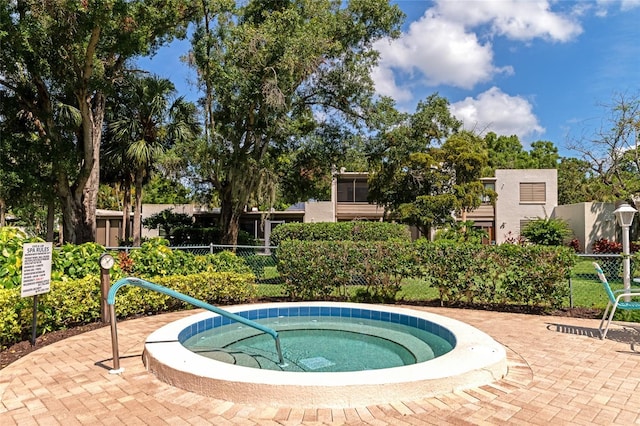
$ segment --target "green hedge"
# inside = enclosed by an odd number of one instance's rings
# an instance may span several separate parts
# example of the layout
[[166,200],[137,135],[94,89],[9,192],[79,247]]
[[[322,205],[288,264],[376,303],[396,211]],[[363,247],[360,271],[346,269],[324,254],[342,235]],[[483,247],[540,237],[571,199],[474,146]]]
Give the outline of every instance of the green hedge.
[[391,301],[400,289],[401,281],[414,273],[415,259],[411,242],[401,240],[368,242],[360,241],[311,241],[285,240],[278,246],[278,271],[285,280],[284,288],[291,298],[308,300],[317,299],[325,299],[331,296],[338,296],[345,298],[347,294],[347,286],[353,283],[355,279],[366,284],[357,298],[362,301]]
[[439,291],[440,299],[443,303],[492,304],[513,304],[546,307],[560,307],[568,294],[568,279],[571,267],[576,264],[577,256],[567,247],[524,246],[508,244],[497,246],[455,243],[447,241],[431,242],[420,240],[413,244],[406,241],[355,242],[351,241],[308,241],[286,240],[281,243],[278,249],[278,270],[285,281],[284,288],[289,296],[296,299],[326,299],[331,297],[348,298],[348,286],[355,284],[362,285],[356,300],[393,302],[404,278],[421,276]]
[[560,307],[568,293],[567,283],[571,268],[576,264],[577,258],[570,248],[533,245],[523,245],[504,244],[496,246],[450,243],[445,241],[432,243],[421,240],[416,243],[416,250],[423,276],[439,291],[441,301],[469,303],[504,303],[556,307]]
[[[40,334],[100,320],[100,284],[98,276],[89,276],[78,280],[55,281],[51,283],[50,292],[39,296],[37,318],[37,330]],[[247,302],[255,296],[255,276],[250,273],[241,274],[232,272],[205,272],[186,276],[157,277],[149,280],[211,304],[221,304]],[[13,343],[28,339],[31,333],[33,298],[20,298],[20,288],[0,289],[0,347],[3,348]],[[116,296],[116,315],[121,318],[172,310],[189,309],[190,305],[160,293],[132,286],[122,287]]]
[[289,240],[320,241],[383,241],[397,239],[401,239],[409,241],[411,237],[408,228],[404,225],[385,222],[366,222],[355,221],[351,222],[336,222],[330,223],[326,222],[310,223],[288,223],[280,225],[274,229],[270,237],[270,243],[275,246],[279,246],[282,241]]

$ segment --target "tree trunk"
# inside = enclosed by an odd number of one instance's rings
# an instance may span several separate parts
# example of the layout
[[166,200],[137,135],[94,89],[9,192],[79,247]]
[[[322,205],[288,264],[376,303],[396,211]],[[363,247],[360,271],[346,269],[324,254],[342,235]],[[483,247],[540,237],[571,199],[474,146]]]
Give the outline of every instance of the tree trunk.
[[135,191],[134,214],[132,235],[133,237],[133,246],[138,247],[141,245],[141,225],[142,203],[142,190],[144,175],[144,171],[140,169],[136,171],[135,180]]
[[48,202],[47,210],[46,229],[46,241],[53,242],[54,237],[55,215],[55,200],[51,198]]
[[0,197],[0,227],[4,227],[6,223],[6,203],[4,198]]
[[[105,96],[99,92],[89,94],[89,90],[86,88],[77,90],[76,95],[82,120],[81,128],[77,135],[78,140],[82,145],[81,152],[83,156],[77,178],[71,183],[64,164],[53,164],[55,172],[55,187],[62,206],[64,242],[78,244],[96,241],[96,219],[97,197],[99,186],[99,151],[101,140],[105,108]],[[56,128],[52,124],[49,128]]]
[[70,243],[79,244],[80,239],[78,233],[80,226],[82,214],[82,204],[77,204],[68,187],[68,183],[65,176],[63,181],[58,179],[57,187],[67,186],[60,195],[63,223],[63,241],[66,243]]
[[244,203],[233,197],[231,188],[227,187],[222,191],[220,191],[221,201],[221,210],[220,223],[222,234],[221,243],[225,245],[236,245],[239,231],[239,221],[244,209]]
[[122,224],[119,237],[120,241],[126,242],[132,234],[130,228],[131,195],[131,187],[129,179],[128,181],[124,186],[123,203],[122,210],[123,214],[122,219]]

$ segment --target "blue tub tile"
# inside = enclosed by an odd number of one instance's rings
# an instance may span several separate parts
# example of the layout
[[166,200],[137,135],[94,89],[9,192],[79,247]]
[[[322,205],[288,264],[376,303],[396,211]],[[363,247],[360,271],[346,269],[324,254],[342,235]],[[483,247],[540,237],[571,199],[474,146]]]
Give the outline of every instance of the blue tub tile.
[[270,318],[274,318],[278,316],[278,309],[276,308],[271,308],[268,310],[267,317]]
[[333,317],[339,317],[341,316],[341,312],[340,308],[336,307],[331,307],[330,310],[330,316]]
[[[324,317],[328,316],[332,316],[331,311],[329,307],[321,307],[319,311],[319,315]],[[313,313],[315,308],[313,308],[311,309],[312,315],[316,315]]]
[[314,306],[312,307],[310,307],[310,316],[319,316],[320,314],[320,307]]
[[343,318],[352,318],[354,309],[342,307],[340,310],[339,316]]
[[382,313],[378,311],[368,311],[370,315],[370,319],[375,320],[379,320],[381,319],[381,315]]
[[306,306],[302,306],[304,307],[300,307],[300,316],[309,316],[310,314],[310,307]]

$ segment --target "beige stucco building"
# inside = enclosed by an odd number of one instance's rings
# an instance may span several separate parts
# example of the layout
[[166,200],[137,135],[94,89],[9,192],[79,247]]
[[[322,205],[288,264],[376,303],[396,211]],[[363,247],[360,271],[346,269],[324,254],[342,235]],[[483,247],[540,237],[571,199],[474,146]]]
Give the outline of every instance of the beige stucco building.
[[585,202],[581,203],[557,206],[554,212],[554,217],[560,218],[568,223],[580,245],[581,251],[587,253],[592,253],[592,246],[595,241],[605,238],[611,240],[619,241],[619,235],[620,229],[616,222],[614,211],[616,207],[614,203],[592,202]]
[[[517,238],[525,225],[533,219],[554,217],[563,219],[569,224],[582,249],[590,252],[592,243],[601,238],[616,240],[616,227],[613,211],[615,207],[612,203],[582,203],[563,206],[557,206],[557,169],[502,169],[495,172],[495,176],[482,179],[483,185],[496,191],[497,197],[494,205],[487,200],[477,209],[467,214],[467,220],[474,221],[474,226],[486,230],[489,237],[486,243],[497,244]],[[384,217],[384,208],[367,202],[368,191],[367,173],[342,172],[334,174],[331,191],[331,201],[309,201],[297,204],[286,210],[266,212],[250,208],[242,215],[240,227],[268,245],[271,232],[279,224],[287,222],[332,222],[356,220],[381,221]],[[195,221],[214,222],[219,214],[219,208],[209,209],[195,205],[144,205],[143,206],[143,219],[167,209],[193,216]],[[122,219],[122,212],[98,211],[98,243],[110,246],[118,245],[117,237]],[[160,235],[159,229],[142,229],[142,237],[152,237]]]

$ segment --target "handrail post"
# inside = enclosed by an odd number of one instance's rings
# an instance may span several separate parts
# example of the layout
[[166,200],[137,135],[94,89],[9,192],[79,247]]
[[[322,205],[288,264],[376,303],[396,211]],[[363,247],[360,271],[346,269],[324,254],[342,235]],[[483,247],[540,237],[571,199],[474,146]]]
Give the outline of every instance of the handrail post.
[[277,352],[279,359],[279,366],[283,367],[286,366],[283,356],[280,343],[280,339],[279,335],[275,337],[275,343]]
[[113,360],[114,368],[108,372],[112,374],[121,374],[125,369],[120,367],[119,350],[117,334],[117,330],[115,308],[115,304],[109,304],[110,322],[112,345]]
[[136,286],[155,291],[178,299],[191,304],[197,307],[205,309],[268,334],[274,338],[280,365],[286,365],[281,350],[279,336],[277,331],[266,326],[255,322],[236,314],[232,313],[176,291],[138,278],[129,277],[118,280],[109,290],[107,301],[110,307],[111,319],[111,326],[112,348],[114,359],[114,370],[110,371],[116,374],[123,371],[119,365],[118,346],[115,313],[115,296],[119,288],[127,284]]

